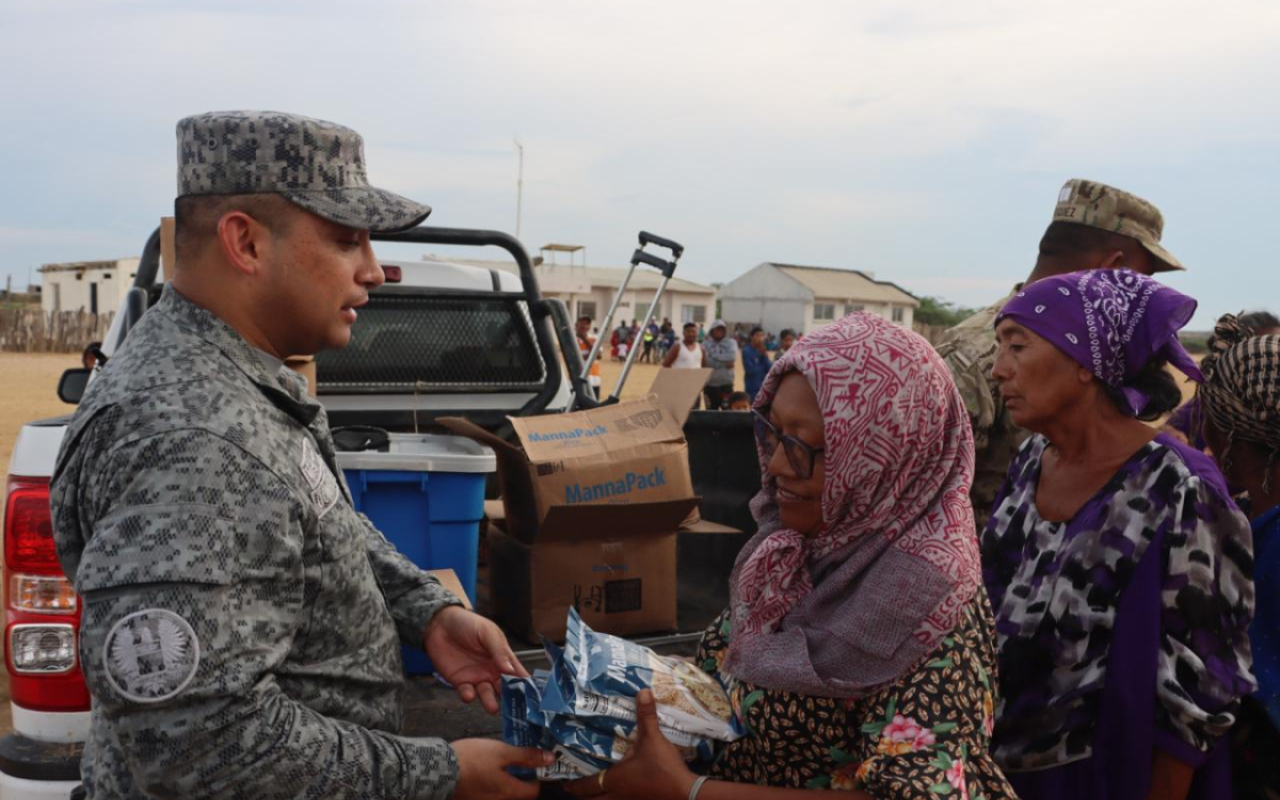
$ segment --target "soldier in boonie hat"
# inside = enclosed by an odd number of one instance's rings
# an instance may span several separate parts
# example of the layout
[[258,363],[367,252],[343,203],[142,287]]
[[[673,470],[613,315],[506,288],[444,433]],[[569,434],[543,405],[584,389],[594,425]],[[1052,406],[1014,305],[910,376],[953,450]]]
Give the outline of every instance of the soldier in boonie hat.
[[[1158,272],[1186,269],[1162,244],[1163,218],[1159,210],[1151,203],[1135,195],[1095,181],[1071,179],[1060,188],[1052,218],[1041,239],[1034,268],[1024,283],[1081,270],[1125,268],[1148,275]],[[997,350],[994,328],[999,311],[1025,286],[1020,282],[1002,299],[945,332],[936,348],[949,368],[967,406],[975,438],[975,472],[971,498],[979,531],[985,526],[992,505],[1003,483],[1013,458],[1029,434],[1012,423],[991,373]]]
[[325,219],[352,228],[388,233],[415,227],[431,213],[430,207],[368,184],[362,136],[351,129],[329,122],[298,115],[264,111],[208,112],[184,118],[178,124],[178,196],[277,194]]
[[1161,212],[1151,203],[1135,195],[1101,183],[1078,179],[1073,179],[1066,182],[1060,191],[1052,221],[1085,225],[1135,240],[1160,262],[1152,265],[1152,272],[1186,270],[1180,261],[1160,244],[1164,223]]

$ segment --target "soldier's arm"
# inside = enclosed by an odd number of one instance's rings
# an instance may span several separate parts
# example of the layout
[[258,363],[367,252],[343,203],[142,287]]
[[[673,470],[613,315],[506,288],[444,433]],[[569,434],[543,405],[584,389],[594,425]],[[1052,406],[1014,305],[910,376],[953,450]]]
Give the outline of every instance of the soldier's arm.
[[364,514],[360,514],[366,530],[366,540],[370,561],[395,623],[400,640],[405,645],[422,650],[424,632],[428,624],[438,611],[451,605],[462,605],[461,600],[395,548]]
[[999,398],[995,395],[990,378],[990,371],[994,356],[988,343],[984,341],[968,341],[962,339],[947,341],[938,346],[938,352],[949,370],[965,404],[973,429],[975,451],[982,451],[989,444],[989,433],[996,420]]
[[[458,765],[452,749],[441,740],[412,740],[338,720],[312,709],[353,702],[338,689],[303,706],[282,692],[278,670],[303,636],[322,636],[330,621],[310,620],[303,573],[305,508],[273,472],[231,443],[203,431],[184,431],[142,439],[119,448],[109,462],[111,502],[96,523],[72,579],[84,600],[81,639],[82,667],[98,712],[110,722],[128,764],[112,765],[149,795],[191,798],[447,798],[456,784]],[[352,676],[334,675],[335,684]]]

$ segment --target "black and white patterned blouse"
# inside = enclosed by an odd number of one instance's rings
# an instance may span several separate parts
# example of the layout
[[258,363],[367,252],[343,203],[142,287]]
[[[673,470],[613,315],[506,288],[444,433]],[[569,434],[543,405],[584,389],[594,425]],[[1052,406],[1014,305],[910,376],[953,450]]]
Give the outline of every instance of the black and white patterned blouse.
[[1150,543],[1160,542],[1163,564],[1152,582],[1153,603],[1131,607],[1154,618],[1135,627],[1153,632],[1155,675],[1154,744],[1191,764],[1234,724],[1237,700],[1253,690],[1248,632],[1253,606],[1251,533],[1249,523],[1232,502],[1217,468],[1205,456],[1163,435],[1141,448],[1069,522],[1041,519],[1034,501],[1047,440],[1039,435],[1030,438],[1015,461],[982,539],[984,576],[996,618],[1002,698],[992,747],[998,763],[1010,770],[1032,770],[1067,764],[1092,755],[1119,605]]

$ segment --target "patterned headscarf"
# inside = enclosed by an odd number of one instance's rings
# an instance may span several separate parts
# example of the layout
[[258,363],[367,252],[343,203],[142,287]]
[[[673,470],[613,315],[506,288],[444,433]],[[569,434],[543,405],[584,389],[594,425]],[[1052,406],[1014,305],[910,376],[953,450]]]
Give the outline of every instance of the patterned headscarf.
[[1146,407],[1151,397],[1128,383],[1154,358],[1163,358],[1193,380],[1203,380],[1200,370],[1178,340],[1177,331],[1187,324],[1197,307],[1196,301],[1143,275],[1123,268],[1077,272],[1046,278],[1028,285],[1006,304],[996,320],[996,324],[1009,317],[1045,339],[1096,376],[1098,380],[1118,393],[1128,414],[1135,417]]
[[1274,460],[1280,452],[1280,336],[1255,336],[1253,330],[1239,323],[1235,315],[1227,314],[1219,320],[1209,341],[1209,354],[1200,362],[1205,378],[1199,390],[1199,396],[1205,413],[1215,426],[1233,439],[1243,439],[1262,445]]
[[751,507],[760,531],[740,552],[730,583],[733,632],[725,669],[736,678],[773,689],[829,697],[858,697],[900,678],[954,628],[982,579],[968,490],[973,472],[973,438],[964,405],[947,369],[924,338],[877,317],[858,312],[800,339],[771,369],[754,404],[762,411],[770,405],[783,377],[792,371],[803,374],[815,392],[823,415],[825,475],[821,504],[825,528],[810,538],[782,526],[776,499],[776,480],[768,476],[764,454],[760,453],[763,486]]

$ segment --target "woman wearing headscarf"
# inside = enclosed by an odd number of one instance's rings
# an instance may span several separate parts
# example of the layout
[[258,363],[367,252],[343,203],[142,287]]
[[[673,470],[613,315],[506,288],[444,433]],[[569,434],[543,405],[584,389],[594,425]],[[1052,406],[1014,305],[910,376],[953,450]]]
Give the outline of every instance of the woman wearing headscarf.
[[[1198,450],[1206,451],[1208,447],[1203,435],[1202,426],[1203,418],[1201,398],[1197,396],[1184,404],[1171,414],[1164,424],[1162,430],[1178,437]],[[1280,319],[1266,311],[1256,311],[1235,317],[1238,327],[1250,329],[1255,335],[1269,335],[1280,334]]]
[[1249,631],[1258,690],[1243,701],[1238,724],[1232,734],[1237,799],[1280,798],[1280,646],[1280,336],[1262,334],[1247,317],[1225,316],[1218,323],[1201,366],[1205,379],[1198,394],[1207,441],[1229,482],[1244,489],[1252,525],[1255,563],[1256,612]]
[[1251,537],[1248,523],[1231,500],[1220,472],[1205,455],[1145,424],[1174,408],[1181,396],[1166,364],[1199,381],[1201,373],[1176,338],[1197,307],[1193,299],[1129,270],[1094,270],[1039,280],[1018,293],[997,317],[998,354],[993,373],[1014,422],[1034,432],[1015,459],[982,539],[984,577],[995,613],[1002,695],[992,752],[1023,800],[1086,797],[1096,799],[1230,797],[1229,755],[1219,742],[1234,722],[1239,698],[1253,690],[1247,632],[1253,607]]
[[754,404],[763,487],[751,506],[760,530],[742,549],[730,579],[730,606],[704,635],[695,662],[724,683],[745,736],[723,747],[705,783],[700,783],[657,731],[648,697],[640,703],[641,733],[632,757],[573,787],[575,792],[620,797],[776,800],[806,789],[842,789],[864,798],[1013,798],[1011,790],[988,754],[994,683],[994,641],[967,495],[973,467],[973,444],[964,406],[947,370],[924,339],[884,320],[860,312],[806,336],[773,365]]

